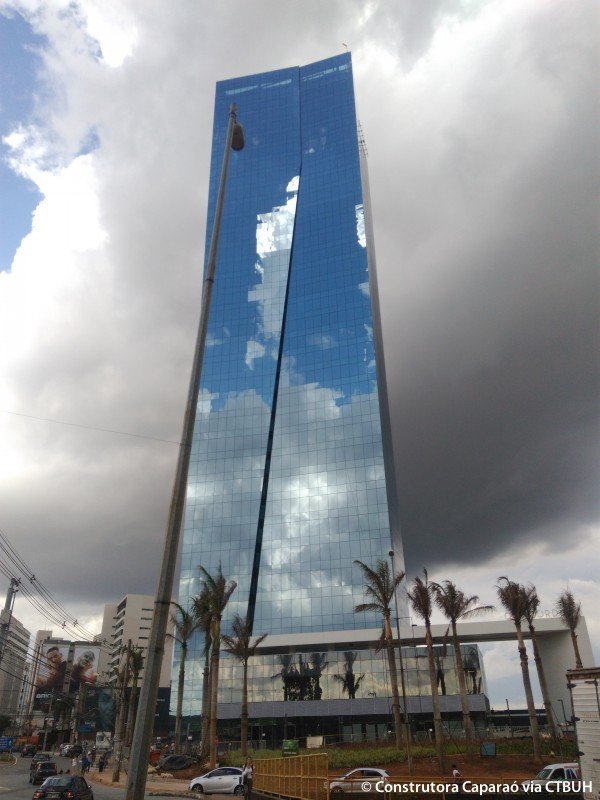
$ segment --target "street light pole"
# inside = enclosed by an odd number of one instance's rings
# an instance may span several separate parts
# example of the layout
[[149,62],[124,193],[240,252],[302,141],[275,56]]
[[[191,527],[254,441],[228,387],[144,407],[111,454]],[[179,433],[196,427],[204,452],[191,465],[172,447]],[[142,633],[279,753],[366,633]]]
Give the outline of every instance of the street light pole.
[[[403,702],[403,712],[407,753],[407,765],[409,777],[413,774],[413,767],[411,745],[411,734],[410,725],[407,708],[407,704],[405,680],[404,666],[401,643],[399,616],[397,594],[394,589],[394,597],[398,643],[399,663],[401,679],[401,686]],[[395,555],[393,550],[389,550],[389,555],[391,559],[392,569],[392,580],[395,580],[396,573],[395,566]]]
[[141,688],[126,789],[125,800],[144,800],[147,775],[148,755],[151,741],[169,611],[172,600],[172,593],[181,526],[184,511],[187,480],[206,339],[216,264],[230,153],[230,149],[241,150],[245,146],[242,126],[237,122],[236,105],[231,104],[220,179],[216,203],[210,247],[206,268],[198,332],[195,347],[180,445],[164,545],[162,561],[147,652],[144,677]]

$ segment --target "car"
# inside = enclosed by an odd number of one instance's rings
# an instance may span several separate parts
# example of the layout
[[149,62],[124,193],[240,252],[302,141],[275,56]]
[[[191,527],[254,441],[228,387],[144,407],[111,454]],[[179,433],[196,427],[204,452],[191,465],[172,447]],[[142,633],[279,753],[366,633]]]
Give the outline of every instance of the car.
[[214,793],[244,795],[244,787],[242,783],[242,769],[234,767],[219,767],[191,780],[189,787],[189,791],[207,794]]
[[547,787],[549,784],[553,784],[554,792],[558,788],[555,784],[563,782],[578,782],[582,779],[578,762],[568,762],[566,763],[556,763],[545,766],[533,779],[521,783],[523,789],[531,791],[534,786],[539,785]]
[[37,752],[32,756],[32,761],[30,765],[30,770],[33,771],[38,763],[44,761],[52,761],[52,754],[48,752]]
[[35,769],[30,771],[29,783],[35,784],[42,784],[48,777],[58,775],[57,763],[50,761],[38,761]]
[[61,745],[60,750],[60,754],[66,757],[72,757],[81,755],[83,751],[82,745],[72,743],[68,743]]
[[68,775],[57,775],[46,779],[40,788],[33,793],[33,800],[63,800],[63,798],[70,800],[94,800],[92,789],[83,777]]
[[170,772],[188,768],[192,766],[196,763],[196,758],[184,755],[172,754],[160,758],[156,766],[157,772]]
[[352,770],[341,777],[332,779],[329,784],[330,793],[335,794],[341,794],[345,792],[352,793],[357,793],[365,790],[361,788],[363,783],[370,783],[372,791],[375,791],[375,784],[380,781],[387,783],[389,780],[389,774],[383,769],[367,767],[369,768],[357,768]]
[[32,757],[36,755],[37,748],[35,744],[27,744],[22,747],[20,753],[21,757]]

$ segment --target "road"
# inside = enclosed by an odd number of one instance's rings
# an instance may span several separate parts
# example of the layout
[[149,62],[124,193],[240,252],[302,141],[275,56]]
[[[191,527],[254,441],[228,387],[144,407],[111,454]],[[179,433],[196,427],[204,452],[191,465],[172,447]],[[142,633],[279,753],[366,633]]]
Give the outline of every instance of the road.
[[[0,800],[31,800],[36,787],[29,783],[29,771],[31,762],[31,758],[22,758],[17,755],[15,764],[11,765],[4,763],[0,763]],[[123,790],[101,786],[93,784],[94,800],[123,800]],[[55,759],[59,770],[65,770],[70,769],[72,759],[57,757]]]

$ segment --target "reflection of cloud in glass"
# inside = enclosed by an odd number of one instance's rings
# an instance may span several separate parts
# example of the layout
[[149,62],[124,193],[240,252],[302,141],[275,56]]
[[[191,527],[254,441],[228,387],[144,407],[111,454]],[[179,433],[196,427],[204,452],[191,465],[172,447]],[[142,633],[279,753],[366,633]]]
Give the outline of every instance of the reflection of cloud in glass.
[[256,340],[251,339],[247,343],[245,361],[246,365],[249,369],[253,369],[253,364],[254,360],[263,356],[265,352],[265,346]]
[[[281,329],[281,322],[286,289],[299,183],[299,175],[289,181],[286,191],[291,195],[284,205],[274,207],[271,211],[257,216],[256,240],[256,250],[259,260],[254,267],[261,280],[248,291],[248,301],[257,303],[259,315],[255,344],[263,343],[270,339],[278,340]],[[253,360],[264,355],[265,350],[264,345],[261,353],[256,349],[246,352],[246,363],[251,369]]]
[[364,208],[363,204],[357,204],[355,207],[357,239],[360,246],[366,249],[365,221],[364,212]]
[[308,343],[323,350],[331,349],[335,347],[337,343],[333,336],[322,334],[313,334],[308,337]]

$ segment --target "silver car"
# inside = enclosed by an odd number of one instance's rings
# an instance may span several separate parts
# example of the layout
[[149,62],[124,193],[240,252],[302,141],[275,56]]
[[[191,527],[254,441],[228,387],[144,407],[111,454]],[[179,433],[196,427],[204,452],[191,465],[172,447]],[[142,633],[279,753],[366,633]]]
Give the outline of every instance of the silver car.
[[207,794],[214,793],[241,795],[244,793],[244,787],[242,783],[242,769],[233,767],[219,767],[201,776],[192,779],[189,786],[190,791]]
[[[363,791],[376,791],[375,786],[377,782],[382,781],[387,784],[389,776],[385,770],[377,768],[356,768],[343,776],[331,780],[329,786],[331,794],[340,794],[345,792],[352,793],[357,793]],[[370,784],[369,790],[366,788],[365,784]]]

